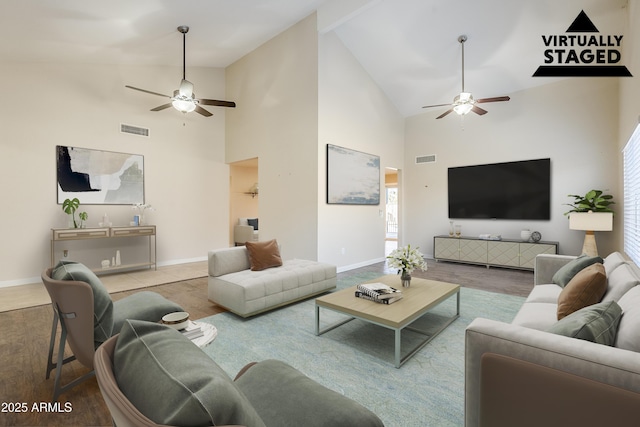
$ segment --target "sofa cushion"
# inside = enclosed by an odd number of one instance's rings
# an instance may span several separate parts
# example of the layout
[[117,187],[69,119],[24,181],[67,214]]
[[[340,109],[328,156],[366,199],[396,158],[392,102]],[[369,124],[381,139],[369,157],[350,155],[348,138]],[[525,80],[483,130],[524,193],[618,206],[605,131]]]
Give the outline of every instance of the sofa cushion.
[[236,384],[246,395],[253,404],[256,410],[266,424],[270,426],[341,427],[382,427],[383,423],[375,414],[358,403],[342,395],[319,384],[284,362],[273,360],[265,360],[252,366],[241,376],[236,380]]
[[623,295],[618,302],[623,311],[623,315],[619,325],[615,345],[616,347],[640,353],[640,286],[636,286]]
[[513,324],[537,330],[545,331],[557,322],[557,302],[550,303],[542,302],[525,302],[520,309],[512,322]]
[[247,221],[248,225],[253,227],[255,229],[253,230],[258,230],[258,218],[250,218],[252,219],[247,219]]
[[608,277],[618,266],[628,263],[627,261],[620,252],[613,252],[604,258],[603,264],[605,268],[605,271]]
[[93,292],[94,312],[94,343],[96,348],[112,336],[114,323],[113,302],[107,290],[98,277],[87,267],[81,263],[70,261],[60,261],[53,270],[51,274],[52,279],[57,280],[82,281],[88,283],[91,287]]
[[562,267],[553,275],[552,282],[562,287],[565,287],[573,277],[580,271],[586,267],[595,263],[603,263],[603,259],[599,256],[591,257],[585,254],[584,254],[570,261]]
[[580,309],[599,302],[606,291],[607,285],[607,280],[603,264],[599,263],[595,263],[579,271],[567,284],[562,290],[558,298],[557,317],[559,320]]
[[633,266],[629,264],[624,264],[613,270],[607,279],[608,283],[606,294],[603,297],[602,301],[607,301],[612,300],[617,301],[628,291],[639,284],[640,284],[640,280]]
[[551,327],[548,332],[573,338],[577,338],[601,344],[612,346],[615,342],[617,329],[622,315],[622,308],[614,301],[608,301],[595,304],[581,309],[567,316],[560,320]]
[[198,347],[192,343],[179,332],[167,326],[156,323],[132,320],[126,320],[120,332],[113,357],[113,367],[116,380],[121,391],[140,412],[153,421],[163,425],[188,426],[219,425],[233,424],[264,427],[264,424],[246,397],[224,371]]
[[535,285],[532,290],[527,297],[526,302],[539,303],[550,303],[557,304],[558,298],[563,288],[562,288],[555,284],[543,284],[539,285]]
[[252,271],[260,271],[269,268],[282,266],[282,259],[280,255],[279,249],[276,239],[271,239],[273,240],[258,242],[246,242],[246,247],[249,254],[249,258]]

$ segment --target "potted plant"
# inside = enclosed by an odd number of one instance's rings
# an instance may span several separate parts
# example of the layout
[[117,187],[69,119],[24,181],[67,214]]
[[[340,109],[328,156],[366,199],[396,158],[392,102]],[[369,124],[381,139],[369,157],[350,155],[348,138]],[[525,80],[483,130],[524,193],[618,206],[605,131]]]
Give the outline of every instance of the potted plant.
[[402,248],[398,248],[392,251],[387,257],[389,266],[397,269],[398,274],[400,274],[403,287],[408,287],[410,284],[411,274],[416,268],[420,268],[423,271],[427,270],[427,265],[424,259],[424,255],[416,248],[414,249],[409,245]]
[[597,255],[597,250],[594,231],[611,231],[613,228],[613,211],[610,206],[616,202],[612,202],[613,196],[604,194],[602,190],[591,190],[583,196],[577,195],[568,195],[575,199],[573,204],[566,204],[573,208],[564,214],[568,215],[570,220],[569,227],[572,230],[581,230],[586,232],[582,252],[592,256]]
[[573,212],[583,213],[594,212],[604,212],[613,214],[613,210],[609,206],[616,203],[612,201],[613,196],[604,194],[602,190],[591,190],[583,196],[579,195],[570,195],[567,197],[573,197],[575,202],[567,204],[573,208],[564,214],[569,215]]
[[[79,208],[80,204],[79,200],[77,198],[69,199],[68,198],[63,201],[62,208],[64,212],[71,216],[74,228],[79,228],[77,221],[76,223],[75,212]],[[85,212],[80,212],[79,215],[81,221],[80,224],[80,228],[83,228],[85,222],[89,215]]]

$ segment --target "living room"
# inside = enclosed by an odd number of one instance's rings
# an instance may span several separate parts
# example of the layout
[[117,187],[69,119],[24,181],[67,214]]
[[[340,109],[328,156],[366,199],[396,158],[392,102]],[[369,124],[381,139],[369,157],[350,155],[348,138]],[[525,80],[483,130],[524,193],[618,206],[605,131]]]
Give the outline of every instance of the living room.
[[[408,116],[402,115],[334,30],[318,32],[318,17],[314,12],[225,68],[188,66],[188,75],[202,96],[236,101],[237,109],[215,109],[213,117],[148,112],[158,100],[126,89],[125,84],[163,91],[174,87],[181,72],[180,66],[139,65],[78,62],[68,63],[45,57],[42,61],[1,61],[0,70],[9,102],[0,106],[0,114],[4,119],[2,146],[3,192],[8,203],[2,214],[4,242],[0,254],[7,261],[0,274],[0,288],[38,282],[41,271],[50,265],[50,229],[66,227],[67,219],[56,199],[55,146],[62,145],[143,155],[145,160],[145,201],[155,207],[146,219],[158,227],[158,262],[161,267],[204,261],[209,250],[233,245],[229,225],[237,219],[230,216],[230,163],[259,158],[259,194],[260,240],[278,239],[284,259],[302,258],[335,264],[341,272],[384,261],[384,206],[326,205],[326,144],[333,144],[380,156],[381,167],[400,170],[401,228],[398,242],[418,246],[429,257],[433,257],[433,236],[448,233],[446,172],[448,167],[551,157],[552,171],[551,219],[547,221],[459,220],[463,235],[499,234],[505,238],[517,238],[523,228],[540,231],[544,240],[559,241],[560,254],[579,254],[585,233],[570,230],[565,215],[569,194],[584,193],[593,188],[605,189],[616,197],[618,213],[622,208],[622,149],[638,123],[639,102],[634,95],[640,88],[637,78],[568,78],[509,93],[510,102],[491,104],[489,115],[435,119],[442,110],[422,110]],[[625,34],[622,60],[635,76],[640,69],[639,38],[633,23],[640,22],[638,3],[626,1],[620,28],[607,29]],[[97,224],[106,213],[114,224],[128,224],[134,212],[128,206],[86,205],[89,226]],[[623,215],[616,215],[613,232],[597,234],[601,254],[623,249]],[[168,55],[177,55],[180,44],[171,22],[163,40]],[[121,122],[151,129],[149,138],[119,133]],[[571,3],[578,8],[560,19],[567,26],[579,11],[580,2]],[[436,155],[434,163],[416,164],[416,156]],[[446,40],[452,55],[459,53],[456,40]],[[531,29],[537,39],[548,29],[542,25]],[[5,30],[4,37],[16,37]]]

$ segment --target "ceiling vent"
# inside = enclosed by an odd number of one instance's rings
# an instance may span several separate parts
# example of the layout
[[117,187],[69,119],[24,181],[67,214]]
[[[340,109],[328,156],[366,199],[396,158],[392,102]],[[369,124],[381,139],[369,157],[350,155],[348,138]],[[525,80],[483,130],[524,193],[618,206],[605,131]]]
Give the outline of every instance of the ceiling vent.
[[417,156],[415,159],[415,163],[418,164],[427,163],[431,163],[436,161],[436,155],[424,155],[422,156]]
[[147,128],[124,124],[120,124],[120,130],[122,133],[126,133],[136,135],[147,137],[149,137],[149,129]]

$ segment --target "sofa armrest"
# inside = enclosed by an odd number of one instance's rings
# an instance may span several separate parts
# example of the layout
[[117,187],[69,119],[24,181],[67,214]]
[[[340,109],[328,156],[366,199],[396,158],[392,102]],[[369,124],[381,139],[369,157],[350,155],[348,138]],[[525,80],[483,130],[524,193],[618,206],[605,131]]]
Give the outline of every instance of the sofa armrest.
[[549,254],[541,254],[536,256],[534,268],[534,285],[547,284],[551,284],[553,275],[562,267],[572,260],[576,258],[576,256]]
[[467,328],[465,334],[465,423],[467,427],[479,425],[481,373],[481,362],[483,354],[492,353],[507,356],[565,372],[634,392],[640,393],[640,354],[638,353],[519,326],[477,317]]

